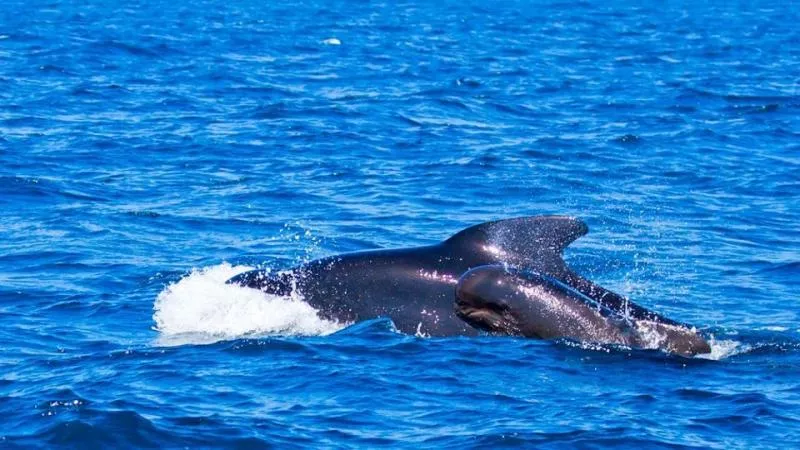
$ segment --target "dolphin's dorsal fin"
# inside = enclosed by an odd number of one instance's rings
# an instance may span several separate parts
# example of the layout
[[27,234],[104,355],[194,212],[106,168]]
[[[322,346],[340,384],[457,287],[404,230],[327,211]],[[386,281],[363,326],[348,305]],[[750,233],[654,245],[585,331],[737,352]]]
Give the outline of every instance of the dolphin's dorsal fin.
[[586,224],[575,218],[564,216],[536,216],[509,219],[490,222],[466,228],[445,241],[445,245],[466,248],[486,254],[486,258],[498,262],[542,270],[551,273],[560,271],[564,266],[561,256],[562,251],[571,243],[588,232]]

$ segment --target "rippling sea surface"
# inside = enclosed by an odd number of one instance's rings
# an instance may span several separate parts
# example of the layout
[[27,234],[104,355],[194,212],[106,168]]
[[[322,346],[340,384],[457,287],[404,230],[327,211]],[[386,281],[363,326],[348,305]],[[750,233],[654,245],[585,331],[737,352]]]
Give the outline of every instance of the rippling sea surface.
[[[9,1],[0,10],[0,447],[377,447],[652,447],[751,448],[800,446],[800,8],[791,2],[669,2],[642,7],[639,2],[453,1],[438,2],[84,1]],[[567,214],[583,218],[592,230],[564,255],[574,269],[651,309],[695,325],[715,338],[711,357],[686,359],[661,353],[499,337],[431,338],[398,334],[387,319],[346,326],[320,320],[307,304],[223,284],[231,275],[253,266],[284,268],[317,257],[361,249],[433,244],[470,225],[494,219],[537,214]]]

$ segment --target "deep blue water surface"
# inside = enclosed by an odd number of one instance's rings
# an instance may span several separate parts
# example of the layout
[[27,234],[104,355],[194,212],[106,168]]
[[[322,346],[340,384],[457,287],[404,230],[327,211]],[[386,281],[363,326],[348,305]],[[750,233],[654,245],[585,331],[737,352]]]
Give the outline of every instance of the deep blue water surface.
[[[108,1],[10,0],[0,10],[0,446],[139,447],[473,447],[532,446],[753,448],[800,446],[800,34],[798,4],[791,2],[628,2],[462,1],[428,2]],[[321,321],[305,304],[224,285],[224,279],[250,265],[285,267],[309,258],[368,248],[428,244],[482,221],[532,214],[570,214],[584,219],[593,231],[567,249],[566,258],[576,270],[670,317],[695,324],[715,338],[712,359],[686,359],[666,354],[497,337],[439,339],[398,334],[384,319],[343,328]]]

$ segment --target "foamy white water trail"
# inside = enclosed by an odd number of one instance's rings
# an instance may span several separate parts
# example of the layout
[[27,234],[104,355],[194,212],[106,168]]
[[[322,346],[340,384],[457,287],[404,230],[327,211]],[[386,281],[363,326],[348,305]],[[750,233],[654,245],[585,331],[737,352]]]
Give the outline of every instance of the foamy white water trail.
[[245,266],[233,266],[227,263],[195,270],[182,279],[168,286],[158,295],[154,305],[155,329],[161,333],[159,344],[168,345],[208,343],[222,340],[267,335],[325,335],[339,330],[346,325],[319,318],[316,310],[296,296],[284,297],[266,294],[254,289],[225,284],[226,280],[242,272],[253,268]]

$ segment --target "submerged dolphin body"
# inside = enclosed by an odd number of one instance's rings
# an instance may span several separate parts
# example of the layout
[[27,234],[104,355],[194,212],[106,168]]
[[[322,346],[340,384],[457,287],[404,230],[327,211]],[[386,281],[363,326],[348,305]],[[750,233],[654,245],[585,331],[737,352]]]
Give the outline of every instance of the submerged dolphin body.
[[[597,307],[614,312],[624,312],[627,319],[688,330],[685,326],[650,311],[580,276],[567,267],[561,256],[563,249],[589,230],[584,223],[571,217],[555,216],[537,216],[516,218],[485,223],[467,228],[438,244],[413,248],[362,251],[319,259],[279,274],[256,270],[237,275],[227,282],[258,289],[274,295],[289,295],[295,290],[324,318],[347,323],[388,316],[400,331],[435,336],[474,335],[490,327],[466,319],[459,311],[455,288],[460,278],[472,269],[489,265],[501,265],[521,268],[561,284]],[[491,332],[541,337],[552,337],[547,335],[517,333],[498,328]],[[602,336],[583,336],[579,334],[571,337],[601,342],[610,341]],[[635,340],[620,343],[636,345]],[[576,300],[567,294],[570,302]]]

